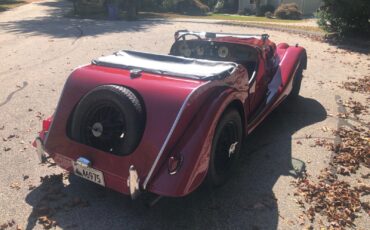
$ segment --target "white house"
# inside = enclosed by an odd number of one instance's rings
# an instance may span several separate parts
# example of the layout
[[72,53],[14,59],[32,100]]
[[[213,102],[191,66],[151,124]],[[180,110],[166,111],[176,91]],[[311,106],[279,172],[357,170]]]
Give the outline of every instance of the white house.
[[[261,0],[261,6],[264,5],[268,4],[272,5],[276,7],[280,5],[282,3],[295,3],[297,4],[304,15],[310,15],[314,13],[319,8],[321,4],[321,0]],[[256,5],[255,4],[256,0],[239,0],[239,11],[241,11],[245,9],[255,9]]]

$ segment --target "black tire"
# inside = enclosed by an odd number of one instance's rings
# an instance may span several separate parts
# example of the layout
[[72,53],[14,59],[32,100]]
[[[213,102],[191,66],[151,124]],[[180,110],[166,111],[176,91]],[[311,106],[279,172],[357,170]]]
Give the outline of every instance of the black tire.
[[[238,111],[233,109],[231,110],[227,110],[221,118],[216,128],[214,137],[213,137],[211,153],[207,177],[207,183],[213,187],[217,187],[223,185],[228,179],[231,175],[237,164],[240,155],[240,151],[242,143],[242,123],[240,115]],[[230,152],[234,143],[235,149],[233,153]]]
[[94,89],[84,96],[78,104],[73,115],[71,126],[71,135],[72,139],[95,148],[118,155],[127,155],[133,152],[139,143],[142,136],[145,124],[145,116],[144,109],[137,96],[129,89],[121,86],[113,85],[103,85]]
[[301,84],[303,76],[303,63],[301,62],[298,68],[293,80],[293,84],[291,92],[289,95],[290,100],[291,99],[295,99],[298,98],[300,92]]

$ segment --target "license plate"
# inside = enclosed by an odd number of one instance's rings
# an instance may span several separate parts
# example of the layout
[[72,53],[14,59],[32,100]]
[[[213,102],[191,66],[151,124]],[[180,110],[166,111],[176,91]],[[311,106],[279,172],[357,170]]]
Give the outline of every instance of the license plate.
[[105,184],[103,174],[102,172],[93,168],[89,167],[85,167],[80,165],[75,162],[73,162],[73,168],[74,174],[78,176],[93,182],[103,186],[105,186]]

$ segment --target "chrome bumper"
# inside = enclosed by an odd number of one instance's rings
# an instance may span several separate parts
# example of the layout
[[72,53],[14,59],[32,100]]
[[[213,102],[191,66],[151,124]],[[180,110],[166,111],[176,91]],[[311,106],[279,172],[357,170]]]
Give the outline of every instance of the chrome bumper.
[[37,154],[39,159],[40,163],[45,163],[46,161],[46,156],[43,143],[40,137],[37,137],[35,141],[36,143]]
[[127,180],[127,185],[130,191],[130,194],[132,199],[136,199],[139,195],[140,194],[140,190],[139,186],[140,180],[137,171],[133,165],[131,165],[129,169],[129,176]]

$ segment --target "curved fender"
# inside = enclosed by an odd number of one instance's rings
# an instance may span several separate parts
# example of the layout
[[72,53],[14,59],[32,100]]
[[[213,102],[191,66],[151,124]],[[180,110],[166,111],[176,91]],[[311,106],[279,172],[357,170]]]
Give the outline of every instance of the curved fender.
[[284,43],[277,45],[277,53],[280,59],[279,66],[275,76],[280,78],[281,82],[278,89],[278,93],[282,95],[288,95],[292,88],[292,81],[299,66],[301,63],[305,69],[307,65],[307,56],[306,51],[303,47],[295,46],[289,46]]
[[230,103],[236,100],[242,101],[246,99],[246,92],[241,92],[226,86],[217,87],[207,96],[207,100],[204,101],[200,109],[188,124],[184,134],[177,137],[178,142],[174,146],[169,152],[170,156],[180,155],[182,159],[182,163],[176,174],[170,176],[168,169],[168,160],[169,156],[163,161],[160,169],[149,185],[147,189],[154,193],[166,196],[184,196],[195,190],[203,181],[207,173],[209,162],[212,142],[216,126],[221,116]]

